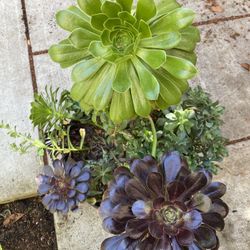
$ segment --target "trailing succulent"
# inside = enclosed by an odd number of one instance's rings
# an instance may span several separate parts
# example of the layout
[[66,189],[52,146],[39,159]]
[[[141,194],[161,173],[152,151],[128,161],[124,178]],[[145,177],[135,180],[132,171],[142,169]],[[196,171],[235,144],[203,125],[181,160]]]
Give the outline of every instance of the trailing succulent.
[[172,152],[165,154],[160,164],[149,155],[141,160],[135,160],[129,169],[125,168],[117,168],[115,172],[115,180],[111,182],[102,202],[100,208],[100,215],[102,216],[104,229],[117,236],[106,239],[102,244],[101,250],[148,250],[182,250],[186,249],[190,250],[219,249],[219,241],[216,235],[216,231],[221,231],[224,227],[224,219],[228,213],[228,206],[220,199],[226,192],[226,186],[219,182],[212,182],[212,175],[208,172],[201,168],[197,173],[191,173],[186,163],[180,156],[178,152]]
[[65,10],[59,11],[56,16],[57,23],[62,28],[70,32],[70,37],[51,47],[49,53],[53,61],[57,62],[64,68],[74,65],[72,72],[73,87],[70,93],[74,100],[79,102],[82,109],[87,112],[93,109],[97,111],[108,111],[112,120],[117,123],[133,118],[137,115],[147,117],[153,109],[164,109],[171,105],[179,102],[188,85],[187,80],[192,78],[197,72],[195,67],[196,57],[194,51],[196,44],[200,39],[199,32],[192,24],[195,15],[193,11],[182,7],[174,0],[166,1],[140,0],[136,1],[130,0],[103,1],[99,0],[77,0],[78,6],[72,6]]

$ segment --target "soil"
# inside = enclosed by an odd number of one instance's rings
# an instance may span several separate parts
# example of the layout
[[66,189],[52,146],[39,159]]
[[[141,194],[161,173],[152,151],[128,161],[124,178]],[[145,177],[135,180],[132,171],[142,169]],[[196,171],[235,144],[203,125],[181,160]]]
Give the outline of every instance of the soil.
[[46,210],[41,203],[37,197],[32,199],[22,200],[0,206],[0,246],[2,246],[3,250],[57,250],[56,236],[55,232],[53,219],[53,215]]

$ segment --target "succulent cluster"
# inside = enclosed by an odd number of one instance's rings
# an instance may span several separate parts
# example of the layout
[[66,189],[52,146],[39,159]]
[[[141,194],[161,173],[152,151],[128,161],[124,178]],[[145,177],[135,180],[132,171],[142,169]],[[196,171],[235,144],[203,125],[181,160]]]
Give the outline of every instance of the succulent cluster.
[[133,4],[133,0],[102,1],[98,0],[77,0],[78,6],[72,6],[65,10],[59,11],[56,17],[58,25],[70,33],[70,37],[51,47],[49,53],[53,61],[59,63],[63,68],[75,65],[72,72],[72,79],[74,83],[71,93],[72,98],[79,102],[81,107],[85,111],[93,110],[98,111],[108,111],[113,121],[118,123],[131,118],[137,115],[145,117],[149,115],[152,109],[157,108],[164,109],[173,104],[177,104],[188,85],[187,80],[193,77],[197,72],[195,67],[196,57],[194,51],[196,44],[200,40],[199,31],[192,24],[195,15],[193,11],[182,7],[174,0],[168,1],[139,0]]
[[220,198],[226,193],[226,188],[224,184],[217,182],[212,182],[212,175],[208,172],[202,169],[195,173],[191,173],[186,164],[177,152],[170,152],[163,157],[161,165],[159,164],[151,157],[146,157],[142,160],[135,160],[131,166],[130,170],[125,168],[118,168],[115,172],[115,180],[111,183],[102,203],[100,209],[100,213],[103,219],[103,226],[108,232],[118,235],[107,239],[102,244],[102,250],[125,249],[138,250],[152,249],[157,250],[181,250],[218,249],[219,245],[219,241],[216,235],[216,230],[221,231],[224,227],[224,219],[228,213],[228,207]]
[[53,213],[58,212],[65,214],[71,210],[75,210],[80,202],[86,200],[89,189],[89,181],[91,177],[90,171],[85,167],[84,168],[83,162],[75,162],[70,159],[66,161],[62,160],[55,160],[53,163],[53,167],[45,166],[43,173],[37,177],[38,189],[39,195],[43,196],[42,202],[47,209]]

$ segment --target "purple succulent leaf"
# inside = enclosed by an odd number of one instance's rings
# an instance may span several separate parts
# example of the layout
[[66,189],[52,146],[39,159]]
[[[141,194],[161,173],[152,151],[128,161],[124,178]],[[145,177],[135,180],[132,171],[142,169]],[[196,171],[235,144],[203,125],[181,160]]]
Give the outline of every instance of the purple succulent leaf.
[[38,193],[41,195],[48,193],[51,188],[52,187],[48,184],[42,184],[40,185],[39,185],[38,189]]
[[50,202],[50,204],[48,206],[49,211],[52,213],[56,212],[57,210],[57,202],[55,201],[54,201]]
[[111,216],[112,214],[112,212],[114,205],[110,200],[111,199],[106,199],[102,201],[99,209],[99,213],[102,218],[103,219],[104,219]]
[[79,192],[84,194],[88,192],[89,188],[89,185],[88,184],[84,182],[85,183],[81,183],[77,184],[76,188],[77,192],[78,190]]
[[210,228],[205,226],[201,226],[201,227],[195,230],[195,238],[198,243],[198,244],[201,248],[210,249],[216,247],[217,243],[217,238],[215,232]]
[[178,243],[182,246],[188,246],[192,244],[194,240],[194,236],[193,232],[189,230],[181,229],[176,237]]
[[101,249],[102,250],[124,250],[128,249],[129,240],[126,235],[123,234],[123,235],[116,236],[108,238],[102,242]]
[[165,198],[161,197],[160,197],[158,198],[153,201],[153,208],[156,209],[160,209],[164,206],[170,203],[165,200]]
[[154,248],[152,249],[157,250],[172,250],[171,243],[168,237],[169,236],[164,235],[161,239],[155,241]]
[[68,176],[71,170],[76,164],[76,162],[72,159],[70,158],[66,161],[65,166],[65,172]]
[[132,206],[132,211],[134,215],[135,217],[136,215],[136,217],[141,219],[146,217],[149,213],[151,209],[151,205],[150,207],[149,203],[145,202],[141,200],[137,200],[139,201],[134,202]]
[[46,165],[45,167],[44,165],[43,171],[46,176],[53,177],[54,176],[54,172],[52,168],[50,166]]
[[154,221],[150,222],[148,227],[150,235],[155,238],[157,239],[161,239],[164,233],[164,226],[163,224],[159,224],[157,221]]
[[87,198],[85,194],[80,194],[82,193],[78,194],[77,195],[76,197],[79,202],[84,202],[82,201],[86,200],[86,198]]
[[67,204],[63,201],[58,201],[56,206],[57,210],[61,211],[65,209],[66,205]]
[[49,204],[52,200],[51,194],[49,194],[45,195],[42,199],[42,202],[45,207],[48,207]]
[[72,207],[75,207],[76,203],[74,199],[70,199],[67,201],[67,205],[70,210]]
[[170,201],[174,201],[178,199],[178,197],[180,197],[185,191],[186,190],[184,185],[181,183],[177,181],[173,181],[175,182],[171,182],[167,187],[168,194],[169,198]]
[[59,200],[60,198],[60,196],[58,194],[54,193],[52,194],[51,195],[52,199],[55,200]]
[[67,194],[69,198],[71,198],[75,196],[76,194],[76,190],[72,189],[70,190],[69,190],[68,194]]
[[75,187],[77,183],[75,179],[72,179],[70,182],[70,186],[72,189],[75,188]]
[[133,178],[135,179],[130,179],[126,184],[125,188],[126,194],[127,194],[129,198],[136,200],[142,200],[146,201],[150,199],[150,195],[148,191],[144,185],[137,179]]
[[55,160],[54,162],[53,160],[54,174],[55,176],[59,177],[63,177],[65,173],[65,171],[64,167],[63,162],[59,160]]
[[117,203],[121,202],[125,199],[126,201],[126,196],[125,191],[123,187],[118,187],[115,185],[110,189],[109,196],[111,201],[116,204]]
[[172,244],[172,250],[182,250],[176,239],[173,237],[171,242],[172,242],[171,246]]
[[120,175],[116,177],[116,186],[121,188],[125,189],[125,186],[127,182],[128,182],[130,178],[126,175]]
[[133,216],[130,205],[126,204],[119,204],[115,206],[112,211],[112,218],[119,221],[120,219],[120,221],[127,220],[131,218],[134,218],[134,214]]
[[212,183],[203,190],[202,189],[203,194],[207,195],[208,196],[212,199],[217,199],[222,197],[226,192],[226,185],[222,183],[218,182],[212,182]]
[[218,231],[222,231],[224,229],[225,225],[224,221],[220,214],[216,213],[205,213],[203,214],[202,215],[203,223],[208,225]]
[[226,203],[225,203],[220,199],[215,199],[217,200],[213,200],[213,202],[210,208],[209,212],[214,213],[220,214],[222,218],[224,218],[228,215],[229,211],[229,208]]
[[115,169],[114,172],[114,176],[124,175],[131,176],[130,170],[127,168],[123,167],[119,167]]
[[50,184],[50,181],[51,177],[44,175],[38,175],[36,178],[36,182],[38,185],[45,184]]
[[78,178],[77,176],[77,181],[80,182],[88,181],[91,177],[91,175],[89,171],[86,171],[82,172],[79,176]]
[[194,243],[188,247],[188,250],[202,250]]
[[163,156],[163,170],[165,178],[166,183],[169,183],[175,180],[180,170],[182,165],[182,161],[179,153],[175,151],[173,152],[171,152]]
[[103,220],[103,226],[104,230],[110,233],[115,234],[121,234],[125,229],[125,223],[121,223],[114,220],[110,217],[108,217]]
[[184,227],[187,229],[193,230],[199,228],[202,223],[202,217],[201,213],[196,210],[193,210],[185,214],[183,218],[184,220]]
[[150,250],[154,249],[155,239],[151,236],[149,234],[149,236],[145,238],[140,242],[139,240],[138,245],[138,250]]
[[211,199],[208,196],[201,193],[197,193],[194,195],[193,196],[188,204],[188,207],[192,209],[196,209],[203,212],[207,212],[211,209],[212,203]]
[[147,231],[148,225],[148,220],[146,219],[131,219],[127,222],[125,230],[127,235],[131,238],[134,239],[139,239],[144,233],[146,229]]
[[78,177],[81,172],[81,167],[77,165],[76,165],[71,169],[70,174],[70,175],[73,179],[74,178]]
[[162,175],[160,173],[156,173],[152,172],[154,173],[150,173],[147,178],[147,186],[152,193],[153,193],[153,197],[159,197],[161,194],[164,198],[165,194],[163,192],[164,188],[163,187],[163,182]]

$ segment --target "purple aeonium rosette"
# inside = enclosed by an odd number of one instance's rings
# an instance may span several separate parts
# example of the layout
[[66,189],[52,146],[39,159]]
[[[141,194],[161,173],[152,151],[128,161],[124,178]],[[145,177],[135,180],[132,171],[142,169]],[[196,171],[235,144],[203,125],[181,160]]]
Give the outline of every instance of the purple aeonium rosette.
[[71,210],[72,211],[76,209],[79,203],[84,201],[87,197],[87,194],[89,190],[89,183],[91,176],[89,169],[85,167],[82,161],[76,162],[71,159],[66,160],[57,160],[53,161],[53,167],[49,166],[45,166],[43,170],[43,174],[40,174],[37,178],[38,187],[38,191],[39,195],[43,196],[42,202],[47,209],[52,213],[56,212],[60,212],[65,214]]
[[192,250],[215,249],[219,249],[219,241],[216,235],[216,230],[221,231],[224,227],[224,219],[228,213],[228,207],[220,198],[226,193],[226,188],[224,184],[217,182],[212,182],[212,175],[208,172],[202,169],[195,173],[191,173],[185,161],[184,162],[177,151],[165,154],[160,165],[153,158],[148,156],[141,160],[135,160],[132,164],[130,170],[125,168],[118,168],[115,172],[115,180],[110,184],[108,189],[101,204],[100,213],[103,219],[103,223],[104,229],[110,233],[117,235],[107,239],[102,243],[101,250]]

